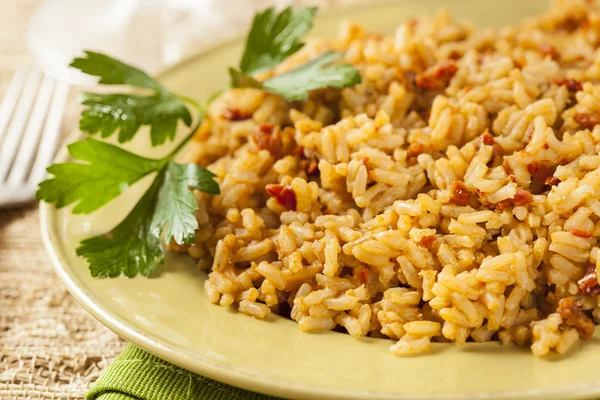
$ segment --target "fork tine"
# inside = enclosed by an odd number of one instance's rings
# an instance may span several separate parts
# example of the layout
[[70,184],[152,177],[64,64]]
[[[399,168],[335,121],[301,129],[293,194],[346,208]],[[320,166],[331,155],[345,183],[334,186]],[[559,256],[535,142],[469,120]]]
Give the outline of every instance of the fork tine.
[[56,81],[48,75],[45,75],[42,82],[27,128],[9,175],[8,180],[9,185],[15,185],[24,181],[30,170],[30,168],[36,154],[36,147],[39,142],[39,138],[48,109],[55,84]]
[[22,94],[19,99],[15,113],[11,123],[8,129],[7,134],[0,148],[0,182],[4,181],[5,178],[14,158],[16,151],[22,135],[24,126],[34,101],[35,96],[39,85],[40,75],[38,71],[33,70],[29,72]]
[[25,81],[26,71],[24,68],[18,68],[8,88],[0,107],[0,144],[2,143],[2,139],[6,130],[9,121],[19,97]]
[[36,185],[45,177],[45,170],[52,160],[54,156],[61,130],[61,126],[62,118],[69,92],[69,84],[60,80],[56,86],[48,114],[37,156],[29,178],[30,183]]

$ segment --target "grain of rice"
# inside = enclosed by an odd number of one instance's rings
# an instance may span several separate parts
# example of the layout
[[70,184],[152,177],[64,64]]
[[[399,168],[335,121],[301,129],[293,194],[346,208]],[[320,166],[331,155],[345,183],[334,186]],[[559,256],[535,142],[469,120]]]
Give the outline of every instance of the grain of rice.
[[243,313],[254,317],[259,319],[263,319],[272,311],[264,304],[253,302],[250,300],[246,299],[239,302],[239,311]]

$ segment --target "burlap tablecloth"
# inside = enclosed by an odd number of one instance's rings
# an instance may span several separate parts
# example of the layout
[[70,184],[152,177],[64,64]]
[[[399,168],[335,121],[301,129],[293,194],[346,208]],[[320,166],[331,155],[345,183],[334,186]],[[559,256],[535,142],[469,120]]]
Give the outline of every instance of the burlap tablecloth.
[[[38,207],[36,202],[21,208],[12,210],[0,210],[0,400],[33,399],[81,399],[106,365],[124,349],[126,343],[90,316],[67,291],[54,273],[48,261],[41,242]],[[17,66],[31,62],[23,42],[28,19],[42,0],[0,0],[0,99],[3,95]],[[72,90],[62,127],[63,136],[76,126],[79,110],[75,100],[78,90]],[[334,0],[298,1],[294,3],[316,3],[326,7],[354,2],[358,0]],[[261,9],[268,0],[254,0]]]

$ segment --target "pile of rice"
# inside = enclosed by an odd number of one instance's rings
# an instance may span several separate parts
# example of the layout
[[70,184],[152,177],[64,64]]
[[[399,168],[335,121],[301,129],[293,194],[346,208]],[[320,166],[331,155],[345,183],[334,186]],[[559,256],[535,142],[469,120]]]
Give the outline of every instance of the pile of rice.
[[188,150],[188,157],[217,174],[222,194],[214,197],[197,191],[199,229],[195,245],[184,249],[210,272],[204,287],[211,301],[263,320],[273,313],[291,317],[303,331],[339,331],[355,335],[396,339],[390,350],[398,356],[426,352],[433,342],[516,342],[541,357],[552,350],[565,354],[581,338],[590,339],[600,318],[600,244],[600,13],[590,0],[557,0],[550,10],[515,27],[498,30],[476,30],[471,24],[455,22],[444,12],[406,22],[391,37],[365,31],[359,24],[347,23],[336,40],[311,40],[303,49],[261,79],[293,68],[330,49],[346,52],[344,60],[360,70],[363,82],[356,87],[315,91],[307,101],[293,103],[256,89],[232,89],[220,97],[213,105]]

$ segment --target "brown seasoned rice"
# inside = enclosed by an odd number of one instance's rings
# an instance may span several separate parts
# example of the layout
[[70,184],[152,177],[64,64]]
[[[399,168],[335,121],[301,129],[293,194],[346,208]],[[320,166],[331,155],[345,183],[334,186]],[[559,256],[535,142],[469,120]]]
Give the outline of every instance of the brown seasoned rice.
[[222,194],[213,197],[197,191],[199,231],[188,253],[210,272],[205,287],[211,301],[263,320],[272,312],[293,318],[303,331],[343,331],[355,336],[387,337],[398,341],[389,349],[397,355],[413,355],[429,350],[433,341],[464,343],[497,340],[528,346],[540,357],[552,350],[565,354],[581,337],[590,339],[595,323],[600,322],[600,244],[600,11],[588,0],[557,0],[547,13],[499,31],[478,30],[466,23],[454,23],[445,12],[407,21],[391,36],[368,32],[355,23],[346,24],[337,40],[316,39],[264,77],[284,72],[330,49],[345,51],[345,60],[360,70],[363,83],[351,88],[314,91],[307,101],[290,103],[275,95],[252,89],[230,89],[214,103],[189,148],[189,157],[217,174]]

